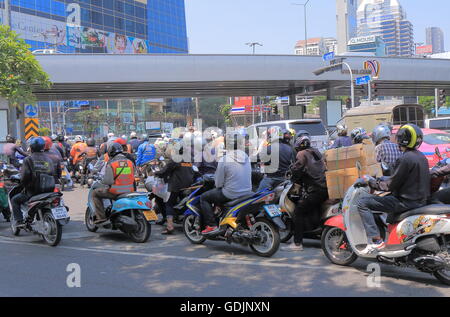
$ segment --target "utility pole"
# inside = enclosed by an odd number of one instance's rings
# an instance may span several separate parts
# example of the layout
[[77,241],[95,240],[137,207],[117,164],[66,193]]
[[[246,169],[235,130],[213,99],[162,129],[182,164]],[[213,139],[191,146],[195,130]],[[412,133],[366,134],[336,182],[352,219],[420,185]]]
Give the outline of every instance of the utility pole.
[[307,52],[307,46],[308,48],[307,39],[307,14],[306,7],[310,0],[308,0],[303,4],[294,3],[291,5],[303,6],[304,8],[304,23],[305,37],[304,54],[304,55],[308,55]]
[[257,42],[250,42],[245,44],[247,45],[251,47],[252,47],[253,56],[255,53],[255,47],[256,45],[261,46],[262,46],[264,45]]
[[10,0],[4,0],[5,6],[5,13],[4,24],[10,27],[11,30],[11,15],[10,4]]

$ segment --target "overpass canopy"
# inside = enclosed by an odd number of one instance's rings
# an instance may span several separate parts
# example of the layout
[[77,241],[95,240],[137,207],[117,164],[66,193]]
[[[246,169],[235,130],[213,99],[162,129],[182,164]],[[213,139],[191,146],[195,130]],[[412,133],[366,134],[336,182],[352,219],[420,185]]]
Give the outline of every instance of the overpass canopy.
[[[314,71],[327,65],[320,56],[270,55],[190,55],[168,54],[163,55],[147,54],[129,55],[107,54],[44,54],[36,56],[54,84],[50,90],[35,89],[38,100],[103,99],[171,97],[228,96],[287,96],[292,94],[325,95],[328,88],[334,88],[334,95],[350,95],[350,75],[344,71],[328,72],[318,76],[314,75]],[[366,61],[376,61],[373,73],[378,71],[377,87],[379,96],[434,96],[434,88],[450,89],[450,60],[443,59],[351,57],[345,60],[355,72],[355,77],[363,76],[368,72],[363,68]],[[356,89],[356,95],[363,95],[362,89]]]

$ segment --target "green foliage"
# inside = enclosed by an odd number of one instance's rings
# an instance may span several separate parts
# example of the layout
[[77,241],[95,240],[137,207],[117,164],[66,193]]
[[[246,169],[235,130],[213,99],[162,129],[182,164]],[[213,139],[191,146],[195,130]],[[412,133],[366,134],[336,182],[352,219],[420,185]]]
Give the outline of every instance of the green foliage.
[[36,100],[32,90],[34,86],[46,89],[51,88],[51,83],[48,76],[44,71],[34,56],[29,50],[30,46],[26,44],[24,40],[19,38],[19,36],[7,26],[0,25],[0,96],[8,99],[11,104],[17,106],[21,103],[34,103]]
[[[419,99],[419,104],[423,106],[424,106],[425,109],[427,114],[430,115],[434,113],[435,105],[435,98],[430,96],[420,96]],[[449,107],[450,105],[450,97],[447,97],[446,100],[445,107]]]
[[43,127],[44,128],[39,128],[38,130],[39,136],[50,136],[51,130],[49,128]]
[[91,109],[93,110],[88,110],[82,111],[75,113],[75,120],[79,123],[83,125],[83,129],[85,133],[91,136],[92,136],[94,132],[100,125],[102,123],[106,120],[106,113],[104,110],[98,109]]
[[228,103],[228,97],[209,97],[207,98],[199,98],[199,116],[203,121],[203,128],[224,125],[225,121],[225,118],[220,111],[222,106],[223,105]]
[[231,122],[231,117],[230,113],[232,108],[232,105],[228,104],[225,104],[220,107],[220,112],[222,115],[226,124],[230,124]]

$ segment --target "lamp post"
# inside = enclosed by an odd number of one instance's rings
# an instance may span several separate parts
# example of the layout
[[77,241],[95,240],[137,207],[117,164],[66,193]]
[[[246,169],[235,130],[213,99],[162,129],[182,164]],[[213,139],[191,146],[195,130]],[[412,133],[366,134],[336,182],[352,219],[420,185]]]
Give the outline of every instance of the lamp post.
[[251,42],[244,44],[247,45],[251,47],[252,47],[253,51],[253,56],[255,53],[255,47],[256,45],[261,46],[262,46],[264,45],[257,42]]
[[80,108],[69,108],[63,112],[63,120],[64,132],[64,136],[66,133],[66,113],[71,110],[77,110]]
[[304,14],[305,32],[305,40],[304,51],[304,55],[307,55],[307,21],[307,14],[306,7],[310,0],[308,0],[303,4],[294,3],[291,5],[303,6],[304,10]]

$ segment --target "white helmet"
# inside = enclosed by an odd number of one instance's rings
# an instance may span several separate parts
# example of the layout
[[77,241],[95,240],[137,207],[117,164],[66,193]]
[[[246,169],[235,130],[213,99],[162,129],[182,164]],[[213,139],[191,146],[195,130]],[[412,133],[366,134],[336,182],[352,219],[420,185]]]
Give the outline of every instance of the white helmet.
[[107,137],[108,135],[108,139],[114,137],[115,135],[115,134],[111,132],[112,133],[108,133]]
[[74,140],[76,141],[74,142],[82,142],[83,140],[82,136],[80,135],[76,135]]
[[131,132],[130,134],[130,138],[134,138],[138,136],[137,135],[136,132]]

